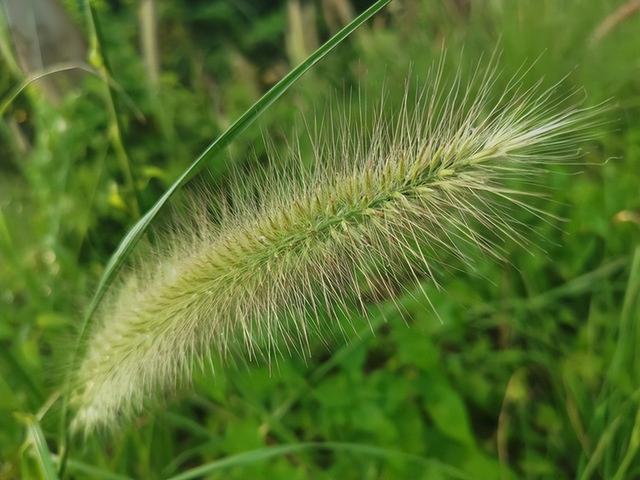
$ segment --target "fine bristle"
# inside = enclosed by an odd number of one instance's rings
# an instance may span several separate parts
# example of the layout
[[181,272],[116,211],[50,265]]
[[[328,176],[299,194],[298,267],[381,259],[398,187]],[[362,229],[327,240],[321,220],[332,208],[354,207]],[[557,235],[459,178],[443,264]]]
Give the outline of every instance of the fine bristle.
[[598,109],[559,106],[557,90],[520,89],[518,79],[510,81],[499,95],[492,96],[497,77],[491,71],[477,72],[468,83],[458,77],[445,84],[440,66],[416,89],[407,89],[401,108],[392,113],[381,107],[373,118],[358,114],[331,117],[331,131],[313,139],[313,161],[302,158],[298,149],[292,149],[286,162],[274,162],[253,175],[245,174],[221,195],[200,192],[196,198],[206,205],[188,226],[179,228],[165,240],[169,246],[131,271],[111,295],[91,333],[73,387],[72,402],[76,410],[74,427],[88,432],[98,427],[109,427],[139,412],[147,403],[188,382],[193,368],[213,357],[225,358],[230,351],[240,350],[249,358],[263,357],[268,359],[282,350],[308,351],[309,339],[322,332],[323,325],[354,311],[365,312],[372,301],[397,296],[398,290],[426,280],[437,282],[437,271],[451,262],[470,262],[469,246],[500,258],[499,242],[506,238],[521,242],[528,233],[509,212],[513,208],[525,209],[538,216],[546,215],[527,201],[536,192],[514,189],[510,183],[540,174],[546,164],[575,158],[578,143],[588,137]]

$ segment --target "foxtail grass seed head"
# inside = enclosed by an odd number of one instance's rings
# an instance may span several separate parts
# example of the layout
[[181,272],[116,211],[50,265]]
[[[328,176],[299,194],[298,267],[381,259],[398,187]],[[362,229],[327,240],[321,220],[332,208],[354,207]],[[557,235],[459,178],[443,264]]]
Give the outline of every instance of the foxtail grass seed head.
[[522,242],[528,230],[511,213],[514,207],[541,217],[546,215],[531,204],[530,177],[540,174],[548,164],[576,157],[578,142],[588,139],[598,111],[561,102],[559,89],[522,88],[514,78],[495,96],[496,73],[478,70],[467,83],[457,77],[445,83],[440,65],[416,88],[408,88],[401,107],[391,114],[382,106],[372,118],[361,112],[332,117],[332,132],[315,136],[312,161],[293,149],[286,162],[272,162],[257,173],[245,174],[221,195],[198,193],[198,198],[212,214],[199,214],[189,227],[180,228],[166,240],[168,246],[130,271],[105,303],[84,347],[84,355],[74,380],[70,399],[75,410],[73,428],[87,432],[99,427],[111,427],[141,411],[145,406],[189,381],[192,369],[208,364],[209,358],[227,358],[230,352],[241,351],[245,358],[265,357],[268,361],[281,350],[308,352],[309,338],[322,333],[324,326],[355,311],[366,312],[368,304],[397,295],[398,289],[437,279],[438,268],[452,262],[470,263],[469,247],[500,257],[500,242],[506,238]]

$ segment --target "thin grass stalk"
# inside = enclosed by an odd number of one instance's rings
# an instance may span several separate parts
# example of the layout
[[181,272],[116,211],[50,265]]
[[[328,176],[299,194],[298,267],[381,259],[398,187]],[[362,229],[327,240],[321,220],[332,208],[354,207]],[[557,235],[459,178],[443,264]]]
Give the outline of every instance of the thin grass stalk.
[[88,26],[90,46],[89,53],[89,59],[94,68],[98,71],[103,81],[104,89],[105,104],[109,117],[108,133],[116,155],[123,173],[129,194],[128,203],[131,209],[132,216],[136,219],[140,218],[140,193],[137,186],[134,168],[125,147],[122,135],[122,124],[118,110],[118,102],[116,94],[109,80],[111,76],[109,62],[103,47],[102,36],[96,15],[90,0],[84,0],[84,8]]

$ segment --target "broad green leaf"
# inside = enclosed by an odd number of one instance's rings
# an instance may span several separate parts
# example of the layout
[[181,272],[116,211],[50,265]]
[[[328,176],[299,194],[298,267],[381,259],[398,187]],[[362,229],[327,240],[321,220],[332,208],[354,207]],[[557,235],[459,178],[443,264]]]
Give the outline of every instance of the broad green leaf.
[[462,444],[471,447],[475,445],[474,438],[470,427],[469,416],[465,405],[459,394],[443,379],[434,378],[433,380],[427,383],[425,395],[425,406],[437,428],[443,433],[449,437],[458,441]]

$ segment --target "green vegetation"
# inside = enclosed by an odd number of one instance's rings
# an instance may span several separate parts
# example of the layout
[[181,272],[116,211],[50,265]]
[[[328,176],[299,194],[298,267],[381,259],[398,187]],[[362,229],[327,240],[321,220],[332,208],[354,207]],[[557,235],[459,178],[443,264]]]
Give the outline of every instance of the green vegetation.
[[275,83],[371,3],[341,0],[268,3],[230,0],[157,1],[157,21],[135,1],[94,1],[91,16],[80,2],[64,2],[89,41],[83,76],[48,75],[32,82],[15,66],[9,29],[2,29],[0,168],[0,478],[57,478],[66,453],[66,478],[386,478],[523,478],[634,479],[640,474],[640,171],[640,14],[628,13],[612,24],[604,22],[624,1],[568,0],[467,2],[452,0],[395,0],[325,57],[214,158],[206,159],[208,169],[179,191],[153,221],[154,228],[138,246],[140,252],[160,241],[171,210],[186,214],[184,193],[206,187],[226,191],[235,172],[251,175],[272,149],[280,157],[299,134],[303,156],[310,148],[300,121],[357,104],[359,87],[373,106],[383,84],[401,87],[409,71],[418,77],[447,52],[447,69],[471,70],[499,50],[498,68],[507,79],[519,72],[524,86],[551,86],[568,73],[557,89],[568,94],[584,88],[587,107],[607,100],[613,108],[601,115],[604,125],[594,128],[598,141],[584,141],[581,165],[557,165],[542,179],[551,198],[537,200],[535,205],[564,220],[541,219],[524,209],[516,219],[531,228],[537,248],[504,238],[500,245],[508,262],[477,254],[472,265],[459,262],[442,277],[442,291],[424,281],[430,301],[413,291],[390,302],[353,325],[359,331],[310,343],[311,356],[287,355],[270,365],[263,362],[218,366],[215,373],[197,373],[194,386],[160,408],[147,411],[115,433],[72,438],[65,451],[67,427],[62,389],[75,362],[71,356],[86,312],[110,258],[124,236],[205,149]]

